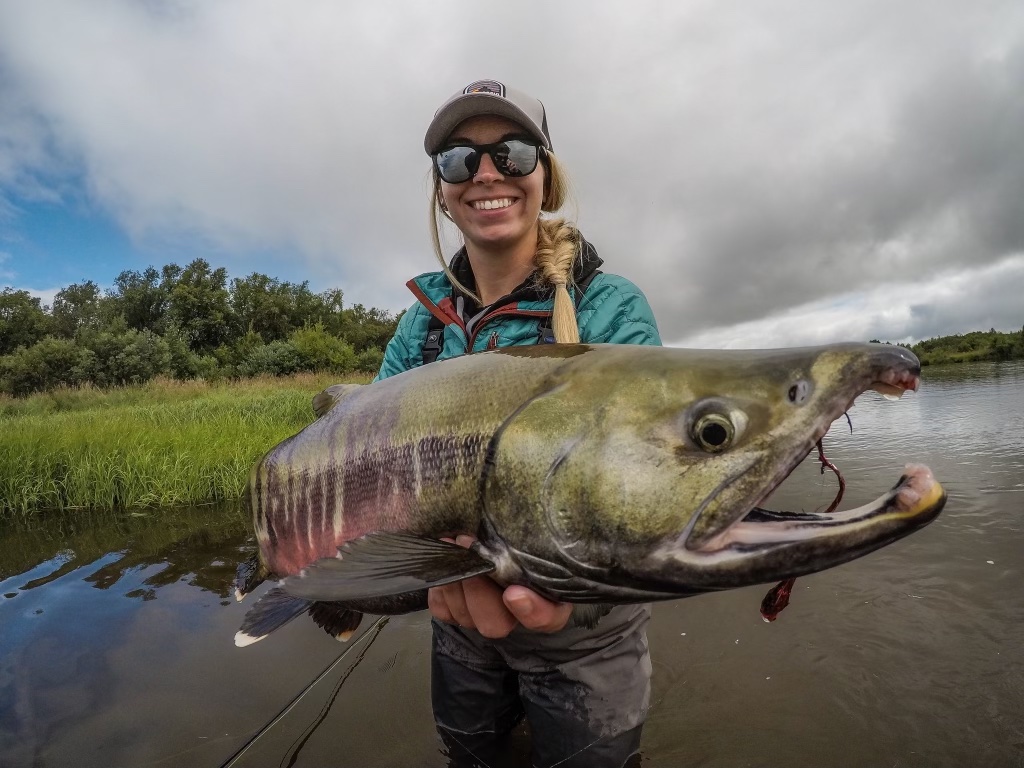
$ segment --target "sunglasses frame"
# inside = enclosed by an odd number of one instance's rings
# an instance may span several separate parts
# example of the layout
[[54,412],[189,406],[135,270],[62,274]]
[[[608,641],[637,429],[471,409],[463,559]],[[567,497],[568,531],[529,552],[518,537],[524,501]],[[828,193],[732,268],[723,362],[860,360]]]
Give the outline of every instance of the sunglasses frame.
[[[431,156],[435,170],[442,181],[451,184],[457,184],[464,183],[473,179],[478,171],[483,154],[487,154],[491,159],[496,169],[501,175],[516,178],[522,178],[535,172],[537,167],[546,157],[546,151],[545,147],[531,138],[515,137],[488,144],[460,143],[447,147]],[[496,156],[497,148],[511,143],[515,142],[535,148],[535,159],[533,167],[527,173],[514,173],[501,170],[505,163]],[[465,148],[472,149],[476,154],[476,160],[470,171],[470,164],[466,163],[465,167],[469,175],[460,181],[451,181],[445,177],[440,165],[439,158],[443,153],[455,148]]]

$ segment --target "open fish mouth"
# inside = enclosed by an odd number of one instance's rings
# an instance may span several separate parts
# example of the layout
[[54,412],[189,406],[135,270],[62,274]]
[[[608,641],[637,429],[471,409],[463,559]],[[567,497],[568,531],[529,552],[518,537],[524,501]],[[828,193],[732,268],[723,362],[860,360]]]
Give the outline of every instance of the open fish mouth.
[[920,375],[915,371],[904,369],[890,369],[882,373],[879,379],[872,384],[868,389],[878,392],[887,398],[898,399],[907,391],[917,391],[920,384]]
[[945,492],[926,465],[912,464],[906,466],[903,474],[894,487],[871,502],[851,509],[829,513],[790,512],[769,510],[757,505],[742,518],[695,551],[710,554],[728,549],[749,551],[821,538],[830,534],[846,534],[886,522],[896,525],[911,522],[922,525],[935,517],[941,509],[945,499]]
[[[805,458],[804,445],[791,461],[783,463],[783,469],[751,509],[720,532],[690,546],[690,550],[696,554],[712,556],[730,551],[747,553],[822,539],[858,539],[871,536],[883,529],[900,531],[889,538],[894,539],[929,522],[939,514],[946,500],[946,493],[927,466],[920,464],[907,464],[902,475],[892,488],[871,502],[851,509],[833,512],[841,499],[846,484],[838,470],[819,452],[823,473],[826,468],[834,470],[840,482],[839,495],[826,512],[799,512],[770,510],[761,505]],[[821,441],[835,419],[845,414],[857,396],[872,389],[887,399],[896,400],[907,391],[917,391],[920,381],[918,371],[901,368],[891,368],[878,373],[878,379],[852,396],[826,420],[826,426],[811,438],[821,452]]]

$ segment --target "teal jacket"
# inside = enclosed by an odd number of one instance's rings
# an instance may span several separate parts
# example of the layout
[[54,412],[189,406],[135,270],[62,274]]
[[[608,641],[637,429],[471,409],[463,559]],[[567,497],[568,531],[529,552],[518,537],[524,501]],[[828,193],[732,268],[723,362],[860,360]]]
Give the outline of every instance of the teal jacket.
[[[537,344],[541,339],[541,328],[550,325],[554,292],[548,287],[536,288],[532,278],[491,306],[485,315],[474,322],[470,331],[456,309],[459,296],[444,271],[421,274],[406,284],[418,299],[401,319],[394,336],[387,346],[382,366],[375,380],[380,380],[423,364],[423,348],[429,329],[431,314],[444,324],[443,340],[437,360],[498,347]],[[576,302],[580,339],[584,343],[614,343],[660,345],[661,341],[652,311],[643,293],[629,280],[597,270],[602,263],[593,247],[584,240],[582,257],[574,272],[574,283],[589,281],[582,296],[577,296],[575,287],[569,290]],[[465,252],[461,250],[452,261],[450,269],[464,285],[474,285]],[[463,297],[463,303],[474,307],[470,298]]]

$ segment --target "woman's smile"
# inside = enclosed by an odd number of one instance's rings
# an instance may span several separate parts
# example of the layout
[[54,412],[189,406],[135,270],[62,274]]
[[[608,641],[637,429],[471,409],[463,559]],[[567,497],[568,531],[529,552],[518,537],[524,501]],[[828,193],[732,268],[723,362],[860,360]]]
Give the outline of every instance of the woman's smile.
[[485,211],[505,209],[513,205],[517,201],[506,196],[501,198],[475,200],[469,203],[473,208],[479,211]]

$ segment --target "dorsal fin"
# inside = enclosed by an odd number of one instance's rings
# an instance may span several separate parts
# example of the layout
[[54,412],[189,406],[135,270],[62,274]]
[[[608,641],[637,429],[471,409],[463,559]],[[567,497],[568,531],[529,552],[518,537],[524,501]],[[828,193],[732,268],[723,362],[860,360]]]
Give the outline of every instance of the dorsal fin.
[[312,402],[312,407],[317,418],[321,417],[345,397],[359,389],[364,385],[354,384],[338,384],[327,388],[313,397]]

